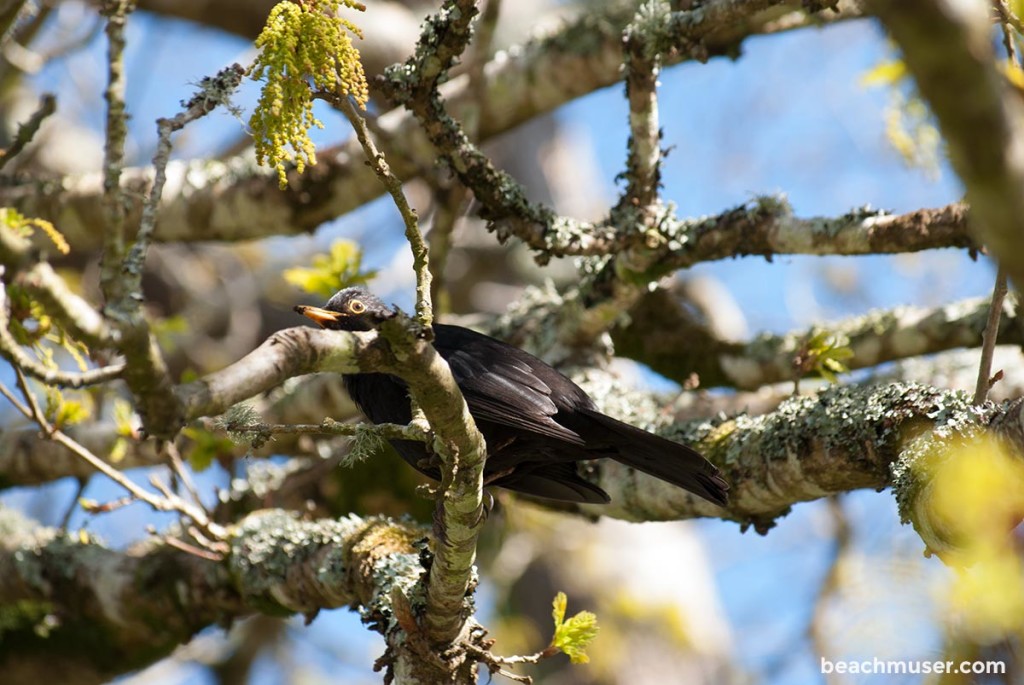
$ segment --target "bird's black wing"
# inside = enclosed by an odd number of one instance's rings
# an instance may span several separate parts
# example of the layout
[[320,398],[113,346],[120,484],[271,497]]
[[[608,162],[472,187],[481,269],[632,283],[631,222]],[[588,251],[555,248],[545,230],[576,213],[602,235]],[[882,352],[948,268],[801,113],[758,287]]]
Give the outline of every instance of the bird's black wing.
[[460,327],[437,325],[434,346],[448,363],[474,418],[512,427],[579,446],[586,444],[578,434],[556,422],[553,418],[562,408],[556,400],[562,401],[560,382],[568,386],[574,396],[586,397],[578,387],[533,356],[499,341]]
[[495,481],[491,484],[531,495],[566,502],[605,504],[610,503],[610,498],[604,490],[580,476],[574,462],[552,462],[533,466],[528,469],[519,469]]

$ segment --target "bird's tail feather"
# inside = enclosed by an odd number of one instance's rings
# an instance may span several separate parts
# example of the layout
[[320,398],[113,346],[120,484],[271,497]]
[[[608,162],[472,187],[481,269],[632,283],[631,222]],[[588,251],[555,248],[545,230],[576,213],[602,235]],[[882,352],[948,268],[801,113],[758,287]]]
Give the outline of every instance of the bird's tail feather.
[[602,441],[615,450],[608,456],[625,465],[685,489],[714,503],[725,506],[727,502],[728,483],[721,476],[719,470],[695,450],[685,445],[671,441],[592,410],[580,412],[605,429]]

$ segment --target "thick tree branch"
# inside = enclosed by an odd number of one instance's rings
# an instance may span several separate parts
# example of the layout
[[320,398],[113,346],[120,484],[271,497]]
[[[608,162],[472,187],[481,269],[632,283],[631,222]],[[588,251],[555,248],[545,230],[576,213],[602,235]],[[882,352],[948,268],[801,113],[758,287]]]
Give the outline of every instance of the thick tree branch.
[[186,420],[221,414],[235,404],[267,391],[296,376],[317,372],[354,373],[360,371],[383,371],[384,346],[377,336],[371,333],[348,333],[302,327],[286,329],[276,333],[251,353],[220,371],[210,374],[202,379],[177,387],[174,392],[184,408]]
[[430,590],[447,604],[442,611],[427,614],[439,624],[428,627],[432,639],[449,642],[454,639],[466,618],[464,602],[475,554],[475,545],[482,518],[481,498],[484,445],[447,366],[427,342],[410,337],[407,321],[400,317],[384,323],[381,335],[298,328],[281,331],[240,361],[199,381],[177,388],[176,393],[189,419],[221,413],[236,403],[277,386],[293,376],[320,371],[343,373],[376,371],[396,374],[408,382],[412,399],[422,410],[435,433],[442,453],[455,460],[457,476],[444,494],[445,538],[441,543],[452,551],[450,555],[439,555],[437,570],[429,577],[446,586]]
[[937,117],[954,168],[966,187],[976,234],[1017,284],[1024,283],[1024,151],[1024,105],[1019,94],[998,71],[993,52],[989,3],[978,0],[955,2],[944,0],[873,0],[867,4],[877,14],[900,47],[905,61],[919,89]]
[[[843,362],[851,369],[870,368],[888,362],[931,354],[961,347],[981,346],[989,309],[987,299],[972,299],[934,308],[905,307],[863,315],[781,335],[765,334],[746,342],[723,341],[718,339],[665,290],[659,290],[648,295],[631,311],[629,325],[613,329],[613,338],[617,354],[633,359],[682,384],[696,373],[702,387],[727,386],[747,390],[798,378],[792,362],[802,346],[817,330],[828,330],[853,351],[853,357]],[[1024,339],[1016,303],[1004,301],[995,344],[1022,344]]]
[[234,528],[227,563],[219,563],[153,542],[124,553],[110,550],[91,538],[63,534],[53,529],[37,528],[11,511],[0,511],[0,606],[21,608],[5,624],[4,640],[0,644],[0,666],[9,682],[99,683],[164,656],[204,628],[257,612],[302,613],[312,616],[320,609],[356,605],[363,607],[368,621],[383,632],[402,660],[413,660],[413,651],[395,616],[394,593],[408,593],[422,572],[415,542],[427,531],[381,518],[362,519],[352,516],[336,521],[301,522],[288,513],[267,510],[249,517]]
[[[581,284],[559,293],[532,287],[517,306],[502,316],[494,331],[497,336],[531,348],[542,356],[557,342],[572,348],[593,346],[598,335],[614,327],[645,290],[643,286],[677,270],[703,262],[748,255],[771,257],[783,254],[837,255],[896,254],[932,248],[959,246],[974,250],[966,228],[967,212],[965,205],[957,204],[895,216],[863,208],[837,218],[795,219],[784,198],[762,198],[715,216],[680,221],[662,212],[645,235],[649,243],[620,252],[615,259],[587,260]],[[525,340],[542,317],[545,321],[541,342]],[[675,352],[684,356],[693,345],[679,345]],[[676,371],[672,377],[682,382],[691,372],[686,370],[681,378]],[[654,319],[659,329],[662,325],[661,319]]]
[[453,642],[468,625],[471,608],[466,604],[473,578],[477,540],[485,517],[482,498],[484,461],[486,446],[447,364],[430,345],[410,340],[407,334],[401,335],[401,322],[393,320],[384,323],[381,334],[388,338],[398,359],[402,360],[401,377],[408,382],[411,398],[423,412],[440,442],[435,442],[445,463],[440,506],[442,513],[442,539],[438,540],[434,563],[429,574],[426,600],[428,610],[424,616],[426,635],[432,642],[446,644]]
[[[905,439],[939,429],[947,438],[962,435],[996,419],[1007,422],[1024,435],[1023,415],[989,405],[975,408],[967,394],[908,383],[897,383],[875,386],[832,386],[814,395],[790,398],[769,414],[757,417],[741,415],[727,420],[685,422],[661,429],[662,434],[694,446],[721,469],[731,485],[729,506],[722,510],[691,494],[606,459],[595,463],[592,479],[608,492],[613,502],[603,507],[584,505],[586,512],[634,520],[664,520],[705,516],[722,516],[765,532],[796,503],[861,488],[881,489],[893,483],[892,467],[904,457]],[[1024,448],[1024,439],[1015,442],[1018,449]]]

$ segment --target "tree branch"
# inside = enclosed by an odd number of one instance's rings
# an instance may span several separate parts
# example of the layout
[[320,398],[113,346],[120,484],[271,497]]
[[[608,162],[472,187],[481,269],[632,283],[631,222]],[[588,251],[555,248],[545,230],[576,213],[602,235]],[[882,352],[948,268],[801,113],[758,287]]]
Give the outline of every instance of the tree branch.
[[[6,150],[0,150],[0,169],[21,152],[31,141],[44,121],[56,111],[56,99],[54,95],[47,93],[40,98],[40,106],[26,122],[19,126],[13,142]],[[4,18],[2,9],[0,9],[0,39],[2,39],[5,33],[3,26]]]
[[162,657],[206,627],[258,612],[315,614],[319,609],[361,605],[369,622],[383,632],[402,660],[410,659],[411,648],[399,646],[406,638],[395,618],[392,599],[395,588],[408,592],[422,572],[415,540],[423,537],[426,530],[382,518],[361,519],[354,517],[305,523],[281,511],[264,511],[248,517],[233,529],[228,563],[217,563],[153,541],[125,553],[111,550],[89,536],[65,535],[53,529],[39,528],[10,510],[0,510],[0,526],[5,532],[0,541],[0,606],[21,608],[5,626],[4,640],[0,644],[0,667],[11,682],[60,682],[72,685],[107,682],[112,677]]
[[[819,330],[831,331],[853,351],[853,357],[844,363],[851,369],[871,368],[883,363],[935,353],[956,348],[981,346],[989,310],[988,299],[971,299],[934,308],[905,307],[875,312],[781,335],[765,334],[746,342],[721,341],[699,322],[666,290],[658,290],[647,295],[630,313],[630,323],[612,331],[616,353],[647,365],[657,372],[683,385],[695,372],[702,387],[725,386],[749,390],[773,383],[794,380],[793,360],[803,343]],[[1022,344],[1024,339],[1014,302],[1003,302],[1001,306],[1002,317],[994,338],[994,344]]]
[[965,393],[909,383],[894,383],[876,386],[832,386],[814,395],[789,398],[771,413],[756,417],[741,415],[734,418],[685,422],[662,428],[659,433],[695,447],[720,468],[731,485],[729,505],[723,510],[689,493],[606,459],[595,463],[590,478],[608,492],[613,502],[606,506],[584,505],[580,508],[590,514],[644,521],[713,516],[734,520],[764,533],[796,503],[861,488],[882,489],[893,483],[892,469],[901,459],[915,457],[914,451],[904,453],[906,437],[930,433],[954,439],[998,419],[1018,428],[1017,449],[1024,447],[1024,415],[993,406],[975,407]]
[[1024,105],[1019,94],[998,71],[994,59],[988,4],[983,2],[948,2],[944,0],[873,0],[867,5],[874,10],[900,47],[905,61],[920,91],[936,116],[954,168],[966,187],[968,201],[972,207],[973,229],[1015,283],[1024,283],[1024,222],[1024,127]]

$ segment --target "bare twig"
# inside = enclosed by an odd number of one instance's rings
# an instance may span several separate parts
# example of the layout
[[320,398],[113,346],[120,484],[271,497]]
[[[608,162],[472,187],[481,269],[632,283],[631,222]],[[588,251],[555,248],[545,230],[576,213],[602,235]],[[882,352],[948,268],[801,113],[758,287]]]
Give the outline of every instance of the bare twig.
[[1020,34],[1024,34],[1024,24],[1018,16],[1014,13],[1006,0],[993,0],[993,4],[998,20],[1003,26],[1004,43],[1011,59],[1015,61],[1015,51],[1012,45],[1012,38],[1005,27],[1011,27]]
[[[989,391],[998,378],[991,376],[992,361],[1004,299],[1007,293],[1007,273],[1004,266],[998,264],[994,287],[989,308],[989,312],[983,337],[977,382],[973,401],[977,406],[985,402]],[[1020,67],[1011,30],[1011,22],[1015,17],[1007,4],[1002,0],[995,0],[995,6],[1000,19],[1004,45],[1008,59],[1013,66]],[[1020,30],[1018,21],[1016,30]]]
[[428,331],[433,322],[433,314],[431,300],[431,276],[428,264],[428,248],[419,229],[416,211],[410,207],[402,189],[402,181],[392,173],[384,155],[379,151],[371,137],[365,121],[348,97],[330,93],[322,93],[318,95],[334,104],[350,121],[370,165],[391,196],[403,219],[406,236],[412,250],[415,271],[417,279],[416,294],[416,317],[419,324]]
[[214,77],[202,79],[199,91],[188,101],[184,103],[184,109],[172,118],[161,118],[157,120],[158,139],[157,148],[153,158],[155,174],[153,183],[145,203],[136,240],[125,260],[122,271],[129,276],[125,286],[126,292],[134,295],[132,301],[138,303],[141,299],[141,278],[146,255],[156,227],[158,211],[162,194],[167,178],[166,172],[172,147],[170,136],[190,123],[203,117],[219,106],[226,105],[230,107],[229,100],[239,85],[245,70],[237,63],[222,70]]
[[996,279],[990,304],[988,317],[983,337],[977,384],[973,400],[975,404],[983,404],[994,381],[991,375],[991,369],[994,350],[996,343],[1003,306],[1003,301],[1007,293],[1007,277],[1005,269],[1001,265],[997,271]]
[[180,453],[173,441],[165,441],[164,448],[172,471],[177,479],[184,487],[196,505],[202,507],[203,505],[197,489],[183,461]]
[[184,541],[172,536],[166,536],[163,541],[169,546],[173,547],[194,556],[204,559],[216,562],[224,561],[224,553],[213,551],[192,545]]
[[474,658],[487,667],[492,674],[497,674],[518,682],[528,685],[533,682],[532,677],[513,673],[502,667],[526,664],[534,665],[545,659],[561,653],[559,649],[549,646],[542,650],[531,655],[521,655],[506,657],[498,656],[487,650],[470,643],[463,646]]
[[46,93],[40,99],[40,105],[27,121],[19,126],[13,142],[7,150],[0,150],[0,169],[23,150],[26,145],[34,138],[44,120],[53,114],[56,110],[56,99],[52,94]]
[[75,511],[79,508],[79,504],[84,493],[89,483],[88,478],[79,478],[76,491],[62,517],[59,526],[59,530],[66,530]]
[[29,388],[23,373],[15,367],[19,387],[27,404],[21,403],[6,386],[0,383],[0,393],[10,401],[21,414],[38,424],[45,435],[66,448],[97,470],[113,480],[138,500],[144,502],[157,511],[166,511],[177,512],[186,516],[217,541],[226,537],[226,531],[219,525],[211,521],[202,509],[187,502],[172,493],[168,496],[158,497],[142,488],[49,422],[42,411],[34,395]]

